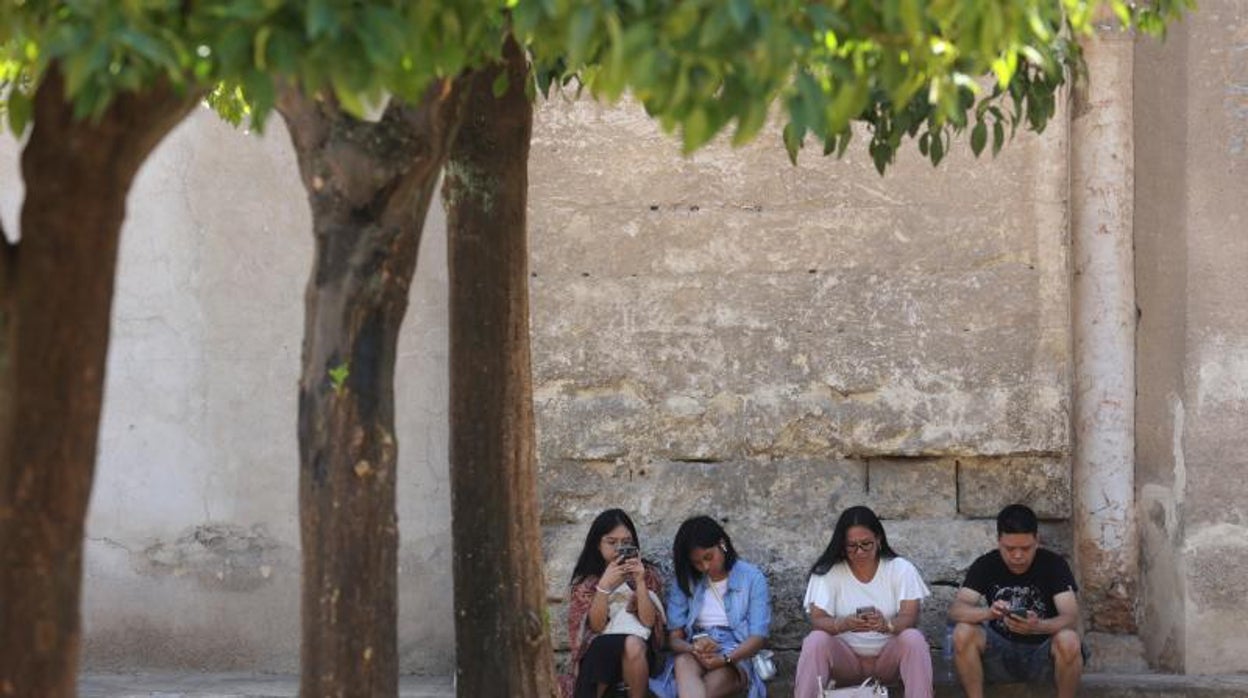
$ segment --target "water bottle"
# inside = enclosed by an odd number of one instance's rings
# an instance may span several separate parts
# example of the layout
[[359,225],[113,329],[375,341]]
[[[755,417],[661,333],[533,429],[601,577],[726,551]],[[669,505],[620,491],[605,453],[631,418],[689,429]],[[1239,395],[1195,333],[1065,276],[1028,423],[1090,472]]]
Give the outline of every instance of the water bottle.
[[954,624],[950,622],[946,624],[946,630],[942,650],[943,659],[941,673],[944,683],[951,684],[956,684],[955,670],[953,658],[953,640]]

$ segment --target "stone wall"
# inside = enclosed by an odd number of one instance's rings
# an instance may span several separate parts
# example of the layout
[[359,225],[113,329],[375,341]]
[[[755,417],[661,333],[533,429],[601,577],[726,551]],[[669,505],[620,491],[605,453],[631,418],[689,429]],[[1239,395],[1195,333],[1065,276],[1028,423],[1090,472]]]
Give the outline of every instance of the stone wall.
[[1137,431],[1138,502],[1144,544],[1141,556],[1145,590],[1141,632],[1151,662],[1166,669],[1197,673],[1248,671],[1248,607],[1248,436],[1248,307],[1243,276],[1248,254],[1248,203],[1244,183],[1248,177],[1248,6],[1235,0],[1209,0],[1163,45],[1141,46],[1136,90],[1137,196],[1136,201],[1137,281],[1140,316]]
[[[972,160],[964,144],[938,170],[908,151],[885,179],[876,175],[863,148],[853,148],[842,162],[807,153],[792,167],[775,132],[742,151],[716,145],[685,160],[639,109],[559,99],[542,107],[536,123],[531,171],[532,320],[535,394],[551,597],[561,597],[590,520],[601,509],[619,505],[635,516],[646,554],[666,563],[672,535],[683,518],[705,512],[724,520],[739,549],[771,575],[776,614],[773,647],[796,647],[807,628],[799,608],[807,570],[826,543],[838,512],[854,504],[870,504],[885,520],[892,544],[915,561],[931,585],[956,585],[974,557],[994,545],[992,516],[1008,501],[1030,502],[1052,525],[1045,535],[1059,549],[1068,549],[1070,337],[1066,217],[1066,135],[1060,120],[1043,138],[1021,135],[996,159]],[[934,642],[943,641],[943,615],[952,587],[936,586],[924,626]]]

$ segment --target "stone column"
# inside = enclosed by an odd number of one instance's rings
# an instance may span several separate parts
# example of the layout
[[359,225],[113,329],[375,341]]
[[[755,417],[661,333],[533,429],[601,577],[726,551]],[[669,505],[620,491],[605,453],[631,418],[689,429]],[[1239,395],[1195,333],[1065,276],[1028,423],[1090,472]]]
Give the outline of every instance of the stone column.
[[1071,132],[1071,224],[1073,267],[1072,310],[1075,371],[1073,391],[1074,427],[1073,476],[1076,568],[1082,589],[1080,596],[1093,630],[1121,633],[1136,632],[1135,606],[1138,571],[1138,546],[1134,509],[1134,433],[1135,311],[1132,226],[1133,222],[1132,36],[1112,26],[1104,26],[1083,45],[1088,67],[1088,81],[1077,89],[1073,101]]

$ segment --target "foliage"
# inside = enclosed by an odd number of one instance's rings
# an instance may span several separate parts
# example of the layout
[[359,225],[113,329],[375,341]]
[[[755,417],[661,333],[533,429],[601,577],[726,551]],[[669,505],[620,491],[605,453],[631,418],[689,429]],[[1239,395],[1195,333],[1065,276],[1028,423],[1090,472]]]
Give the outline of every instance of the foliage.
[[66,95],[80,117],[99,115],[116,94],[165,80],[179,88],[212,91],[212,105],[225,109],[226,118],[240,119],[245,109],[253,124],[260,127],[273,106],[278,80],[296,81],[310,94],[333,95],[346,110],[361,115],[368,103],[388,94],[414,99],[433,78],[453,74],[498,55],[506,26],[502,3],[491,0],[437,2],[326,0],[6,0],[0,3],[0,85],[11,130],[20,135],[28,123],[30,94],[54,63],[66,75]]
[[987,145],[990,132],[994,154],[1020,123],[1039,132],[1054,113],[1058,88],[1082,67],[1078,36],[1092,32],[1093,20],[1108,11],[1123,26],[1158,35],[1192,0],[1154,0],[1150,5],[1134,6],[1120,0],[636,0],[511,0],[517,31],[528,39],[539,65],[539,88],[575,75],[597,96],[614,101],[628,89],[667,130],[680,129],[686,152],[697,148],[734,123],[733,143],[747,142],[761,130],[773,105],[781,103],[786,119],[784,142],[793,159],[809,135],[823,146],[823,153],[843,153],[852,136],[853,120],[869,124],[869,152],[882,173],[905,137],[917,138],[920,150],[936,164],[948,153],[951,134],[971,127],[971,145],[977,156]]
[[786,119],[784,142],[792,158],[809,138],[822,145],[823,153],[844,153],[857,120],[869,124],[869,150],[881,172],[906,137],[917,139],[919,149],[937,164],[948,150],[951,136],[968,128],[976,155],[991,143],[994,154],[1020,124],[1041,131],[1055,110],[1057,90],[1082,67],[1077,37],[1090,31],[1098,13],[1109,12],[1123,26],[1159,35],[1193,0],[1155,0],[1139,7],[1120,0],[377,0],[9,0],[0,4],[0,79],[10,129],[20,134],[29,118],[29,93],[53,62],[65,72],[67,93],[80,115],[98,115],[118,91],[139,89],[155,79],[211,91],[210,103],[232,122],[247,116],[258,127],[272,108],[278,80],[295,80],[311,94],[333,95],[344,108],[358,116],[390,94],[413,99],[432,78],[452,75],[497,56],[508,21],[536,58],[539,89],[575,76],[597,96],[613,101],[629,90],[667,130],[679,130],[687,152],[734,124],[733,143],[744,143],[756,135],[778,103]]

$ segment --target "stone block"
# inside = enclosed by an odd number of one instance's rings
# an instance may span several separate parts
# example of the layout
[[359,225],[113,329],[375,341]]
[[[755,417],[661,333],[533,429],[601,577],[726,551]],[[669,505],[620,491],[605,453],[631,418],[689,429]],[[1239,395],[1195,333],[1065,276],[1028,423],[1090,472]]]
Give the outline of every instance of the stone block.
[[954,458],[939,459],[919,458],[897,459],[882,458],[867,460],[868,504],[877,515],[884,519],[955,517],[957,513],[957,474]]
[[1014,503],[1029,505],[1041,519],[1065,519],[1071,517],[1071,474],[1068,456],[1064,455],[1039,456],[969,457],[958,459],[958,512],[964,516],[994,518],[1004,506]]

